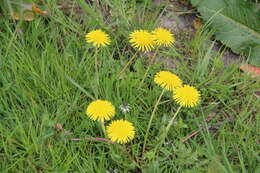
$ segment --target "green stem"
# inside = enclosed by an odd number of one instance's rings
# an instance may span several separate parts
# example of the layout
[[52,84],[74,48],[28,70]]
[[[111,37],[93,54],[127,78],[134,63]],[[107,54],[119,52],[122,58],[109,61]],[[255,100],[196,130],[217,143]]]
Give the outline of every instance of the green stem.
[[100,124],[105,137],[107,137],[105,127],[104,122],[100,121]]
[[142,156],[144,153],[146,145],[149,132],[153,119],[155,115],[155,113],[157,109],[159,103],[165,90],[166,89],[163,89],[159,97],[156,102],[150,118],[150,119],[146,132],[145,136],[144,143],[142,150]]
[[120,78],[121,75],[132,62],[136,56],[138,52],[136,52],[127,63],[119,73],[117,76],[117,78]]
[[98,55],[98,50],[96,47],[94,56],[95,60],[95,76],[96,80],[95,78],[96,83],[96,87],[94,88],[98,91],[95,92],[95,97],[98,98],[98,94],[99,82],[99,77],[98,64],[97,53]]
[[174,121],[180,110],[182,106],[179,106],[179,107],[172,118],[169,122],[166,128],[166,132],[165,130],[166,135],[166,137],[168,133],[170,129],[170,128]]
[[183,106],[179,106],[179,107],[169,122],[163,134],[162,133],[162,138],[160,142],[158,144],[155,149],[155,153],[157,153],[157,150],[161,147],[165,140],[165,139],[167,136],[171,126],[172,126],[173,123],[175,119],[180,111],[182,107]]
[[141,87],[144,82],[145,78],[146,78],[149,71],[152,65],[152,63],[154,60],[158,52],[159,48],[160,47],[157,47],[153,56],[146,71],[140,83],[138,88],[142,88]]
[[94,56],[95,60],[95,72],[98,78],[98,64],[97,55],[98,51],[96,47]]

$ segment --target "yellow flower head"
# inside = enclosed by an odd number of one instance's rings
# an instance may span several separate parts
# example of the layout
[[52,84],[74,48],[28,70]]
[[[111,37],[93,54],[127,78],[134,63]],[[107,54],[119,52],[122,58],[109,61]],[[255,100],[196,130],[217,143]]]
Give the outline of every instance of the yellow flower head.
[[155,43],[160,46],[162,45],[167,46],[171,46],[175,41],[173,34],[168,30],[167,30],[163,28],[159,28],[155,29],[152,33],[155,39]]
[[132,123],[128,121],[124,120],[116,120],[111,123],[111,124],[107,126],[107,131],[108,137],[112,140],[110,141],[116,142],[122,144],[126,143],[133,139],[135,134],[135,129]]
[[130,35],[130,41],[129,41],[132,45],[133,47],[139,49],[137,50],[145,51],[149,51],[153,49],[154,47],[155,41],[154,43],[154,38],[152,34],[145,30],[135,30],[137,31],[133,31]]
[[154,82],[161,86],[161,87],[166,89],[168,90],[172,90],[176,88],[177,87],[181,87],[182,85],[182,80],[176,75],[170,72],[166,71],[161,71],[157,73],[154,78]]
[[200,94],[198,90],[192,86],[186,85],[182,86],[184,87],[179,87],[174,90],[173,93],[173,99],[176,100],[177,103],[184,107],[193,107],[199,104],[200,100]]
[[110,102],[103,100],[97,100],[92,102],[87,106],[86,113],[91,119],[96,120],[103,122],[105,121],[103,120],[108,120],[112,118],[115,114],[115,107]]
[[87,44],[88,43],[92,43],[95,47],[99,47],[109,45],[110,43],[111,42],[109,37],[108,34],[107,34],[101,30],[94,30],[85,35],[86,39]]

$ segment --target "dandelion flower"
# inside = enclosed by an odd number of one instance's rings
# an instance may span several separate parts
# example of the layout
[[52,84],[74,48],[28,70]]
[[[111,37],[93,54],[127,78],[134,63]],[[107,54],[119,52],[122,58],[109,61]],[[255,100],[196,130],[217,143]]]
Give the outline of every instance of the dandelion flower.
[[133,31],[130,35],[130,41],[129,41],[132,45],[133,47],[139,49],[137,50],[145,51],[149,51],[153,49],[154,47],[155,41],[154,43],[154,38],[152,34],[145,30],[137,30]]
[[122,144],[126,143],[133,139],[135,134],[135,129],[132,123],[128,121],[124,120],[116,120],[111,123],[111,124],[107,126],[107,131],[108,137],[112,140],[110,141],[116,142]]
[[176,100],[177,103],[184,107],[193,107],[199,104],[200,100],[200,94],[198,90],[192,86],[186,85],[182,86],[184,87],[179,87],[174,90],[173,95],[173,99]]
[[174,42],[175,40],[173,35],[169,30],[162,28],[159,28],[155,29],[152,33],[155,39],[155,43],[160,46],[162,45],[167,46],[171,46]]
[[176,88],[177,87],[181,87],[182,85],[182,80],[176,75],[170,72],[166,71],[161,71],[157,73],[154,78],[154,82],[161,86],[161,87],[166,89],[168,90],[172,90]]
[[88,43],[92,43],[95,47],[99,47],[109,45],[110,43],[111,42],[109,37],[108,34],[107,34],[101,30],[94,30],[90,32],[85,35],[86,39],[87,44]]
[[112,118],[115,114],[115,107],[110,102],[103,100],[97,100],[92,102],[87,106],[86,113],[91,119],[96,120],[103,122],[105,121],[103,120],[108,120]]

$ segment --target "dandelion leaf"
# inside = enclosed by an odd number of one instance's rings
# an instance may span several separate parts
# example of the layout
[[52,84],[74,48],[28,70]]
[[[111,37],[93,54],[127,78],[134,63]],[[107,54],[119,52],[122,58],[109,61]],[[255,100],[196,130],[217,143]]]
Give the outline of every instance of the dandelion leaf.
[[204,20],[209,22],[210,26],[215,30],[215,35],[217,40],[219,40],[224,44],[232,49],[236,53],[242,54],[249,57],[249,62],[256,66],[260,66],[260,33],[259,10],[256,4],[245,1],[239,0],[191,0],[192,5],[196,7]]

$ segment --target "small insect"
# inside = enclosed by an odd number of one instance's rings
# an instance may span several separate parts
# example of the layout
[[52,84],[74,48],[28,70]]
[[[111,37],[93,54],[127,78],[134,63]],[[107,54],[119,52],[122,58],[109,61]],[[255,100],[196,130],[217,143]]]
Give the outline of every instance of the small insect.
[[130,104],[126,103],[122,104],[119,106],[119,108],[124,114],[125,114],[129,112],[130,112],[131,107]]

